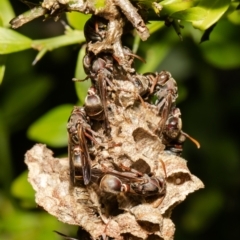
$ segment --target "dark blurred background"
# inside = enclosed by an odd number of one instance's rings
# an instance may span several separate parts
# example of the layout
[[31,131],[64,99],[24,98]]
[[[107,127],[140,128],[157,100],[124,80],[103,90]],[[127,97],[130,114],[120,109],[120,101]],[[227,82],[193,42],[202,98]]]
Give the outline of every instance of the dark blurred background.
[[[183,130],[202,144],[199,150],[189,141],[185,142],[183,156],[188,162],[188,166],[192,173],[201,179],[205,185],[204,189],[189,195],[186,200],[173,210],[173,220],[176,225],[176,240],[192,239],[196,240],[209,239],[237,239],[240,232],[240,179],[239,175],[240,169],[239,123],[240,119],[240,23],[227,18],[218,22],[210,36],[210,40],[200,44],[201,33],[188,24],[183,22],[184,27],[182,31],[183,41],[180,41],[173,29],[165,27],[153,34],[148,41],[140,44],[137,54],[146,59],[147,64],[135,63],[140,72],[157,71],[165,70],[170,71],[177,82],[179,87],[179,95],[178,106],[182,111]],[[78,101],[75,86],[71,80],[74,76],[77,58],[82,44],[76,44],[49,52],[33,67],[32,63],[37,53],[34,49],[11,54],[7,56],[6,73],[0,88],[0,182],[0,239],[15,240],[32,239],[36,240],[59,239],[52,231],[57,230],[74,236],[77,229],[61,223],[33,205],[33,192],[26,182],[26,166],[24,162],[24,154],[37,142],[27,134],[31,125],[49,111],[59,106],[67,104],[75,105]],[[44,21],[37,19],[21,27],[17,31],[33,39],[47,38],[63,34],[64,29],[62,23],[51,20]],[[26,6],[18,1],[10,1],[17,15],[27,10]],[[54,152],[56,156],[61,156],[67,153],[67,145],[61,146],[49,146]],[[131,44],[132,38],[127,36],[124,40],[127,44]]]

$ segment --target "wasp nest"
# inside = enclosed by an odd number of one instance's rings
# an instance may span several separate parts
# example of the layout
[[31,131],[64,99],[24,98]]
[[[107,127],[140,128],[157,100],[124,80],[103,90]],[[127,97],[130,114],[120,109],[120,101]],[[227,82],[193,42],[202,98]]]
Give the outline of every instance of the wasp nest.
[[[82,13],[87,11],[95,13],[87,22],[84,30],[87,43],[87,48],[83,63],[86,74],[91,79],[92,85],[88,91],[84,106],[74,106],[67,125],[69,140],[68,158],[57,159],[53,157],[53,153],[44,145],[38,144],[26,153],[25,161],[29,169],[29,180],[36,192],[36,202],[51,214],[57,217],[60,221],[78,226],[82,229],[79,233],[79,239],[83,239],[83,234],[88,234],[84,239],[173,239],[175,227],[170,218],[173,208],[185,199],[188,194],[202,188],[203,184],[198,178],[191,174],[184,159],[180,157],[183,150],[183,144],[187,137],[199,147],[199,143],[182,130],[181,111],[176,105],[178,94],[177,83],[169,72],[138,74],[133,67],[133,61],[136,56],[126,47],[122,46],[121,39],[124,24],[129,21],[136,27],[141,37],[146,40],[148,34],[147,29],[142,19],[128,0],[125,5],[120,1],[109,1],[102,10],[93,10],[88,0],[82,9]],[[53,12],[68,2],[47,0],[43,3],[57,2]],[[54,5],[43,5],[50,7]]]

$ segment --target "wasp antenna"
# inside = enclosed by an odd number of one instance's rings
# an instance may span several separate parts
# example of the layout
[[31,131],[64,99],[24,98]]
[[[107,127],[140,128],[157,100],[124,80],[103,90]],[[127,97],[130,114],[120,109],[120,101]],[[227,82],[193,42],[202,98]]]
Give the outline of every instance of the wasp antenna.
[[87,78],[82,79],[72,78],[72,81],[77,82],[82,82],[87,80],[88,78],[88,76],[85,77]]
[[132,56],[138,59],[144,63],[146,63],[146,60],[141,57],[140,56],[133,53],[126,53],[127,55]]
[[195,139],[190,136],[186,133],[182,131],[181,133],[188,138],[195,144],[198,149],[200,148],[200,143]]
[[38,6],[38,4],[27,1],[23,0],[20,1],[25,4],[31,9],[33,7]]

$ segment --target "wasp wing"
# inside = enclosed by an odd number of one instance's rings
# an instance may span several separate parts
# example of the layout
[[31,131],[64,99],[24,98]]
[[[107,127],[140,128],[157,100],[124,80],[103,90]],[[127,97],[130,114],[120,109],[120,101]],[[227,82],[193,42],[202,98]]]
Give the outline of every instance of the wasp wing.
[[68,134],[68,154],[69,158],[70,174],[70,179],[73,185],[75,184],[75,171],[73,155],[73,143],[72,143],[70,134]]
[[86,185],[88,185],[91,179],[91,166],[90,157],[88,149],[87,142],[84,132],[85,131],[83,127],[79,125],[78,130],[79,143],[80,151],[81,160],[82,170],[83,178],[85,186]]

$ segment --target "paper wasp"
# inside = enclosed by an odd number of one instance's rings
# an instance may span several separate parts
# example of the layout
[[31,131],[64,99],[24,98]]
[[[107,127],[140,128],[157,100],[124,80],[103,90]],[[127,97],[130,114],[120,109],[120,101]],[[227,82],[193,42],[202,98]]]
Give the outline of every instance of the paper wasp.
[[107,27],[108,21],[105,19],[101,17],[92,15],[90,19],[85,23],[84,30],[84,34],[87,42],[94,42],[101,41],[106,37]]
[[88,140],[95,143],[95,144],[99,144],[94,137],[96,134],[91,128],[89,120],[85,112],[83,107],[75,106],[69,118],[67,126],[68,134],[69,135],[68,140],[68,149],[70,165],[70,174],[72,183],[75,185],[79,178],[83,178],[85,186],[90,183],[91,177],[91,159],[89,154],[88,145]]
[[156,99],[154,101],[161,119],[157,127],[156,131],[159,136],[163,139],[163,142],[166,146],[166,150],[168,150],[175,154],[180,155],[182,151],[182,147],[184,142],[188,137],[199,149],[200,145],[197,140],[191,137],[186,133],[182,131],[182,126],[181,113],[179,108],[176,108],[176,100],[178,96],[178,90],[176,81],[172,77],[170,73],[166,71],[162,71],[158,73],[146,73],[143,75],[135,75],[134,82],[141,96],[149,101],[151,97]]
[[199,148],[201,147],[198,141],[191,137],[187,134],[182,131],[182,126],[181,113],[179,108],[176,108],[176,100],[178,96],[178,90],[176,81],[172,77],[170,73],[166,71],[162,71],[153,75],[149,74],[148,77],[152,78],[152,83],[150,92],[151,92],[155,95],[157,99],[155,103],[158,109],[161,119],[159,123],[158,130],[159,135],[163,134],[163,142],[166,146],[166,150],[170,150],[173,153],[180,155],[182,151],[183,142],[188,138]]
[[91,171],[92,176],[91,181],[92,183],[96,183],[101,191],[110,193],[114,194],[118,194],[122,192],[128,194],[140,195],[144,197],[153,196],[164,195],[166,191],[166,183],[164,177],[159,177],[149,174],[144,174],[133,169],[129,169],[128,171],[119,171],[111,169],[106,169],[102,170],[97,168],[92,168]]
[[165,123],[172,108],[175,104],[176,100],[178,96],[178,90],[176,81],[174,80],[169,72],[165,71],[161,71],[160,73],[148,73],[144,75],[149,79],[150,83],[150,95],[154,95],[156,99],[155,104],[157,106],[159,113],[161,117],[162,118],[161,123]]
[[190,139],[197,147],[197,148],[201,148],[199,142],[190,136],[186,133],[182,131],[182,126],[181,113],[179,108],[173,108],[170,114],[169,115],[167,120],[163,128],[163,142],[166,146],[166,150],[177,155],[181,155],[183,148],[183,143],[185,142],[186,138]]
[[[113,65],[113,59],[111,55],[106,53],[104,55],[103,53],[96,56],[92,53],[91,52],[87,52],[87,53],[83,59],[83,64],[86,75],[87,73],[87,78],[90,78],[93,86],[93,88],[91,92],[89,92],[89,95],[93,94],[96,101],[99,94],[100,100],[99,105],[100,107],[100,102],[102,106],[104,114],[105,122],[105,129],[107,133],[108,134],[109,134],[110,128],[108,120],[107,107],[107,84],[112,86],[111,79],[112,79]],[[87,106],[89,103],[88,101]]]

